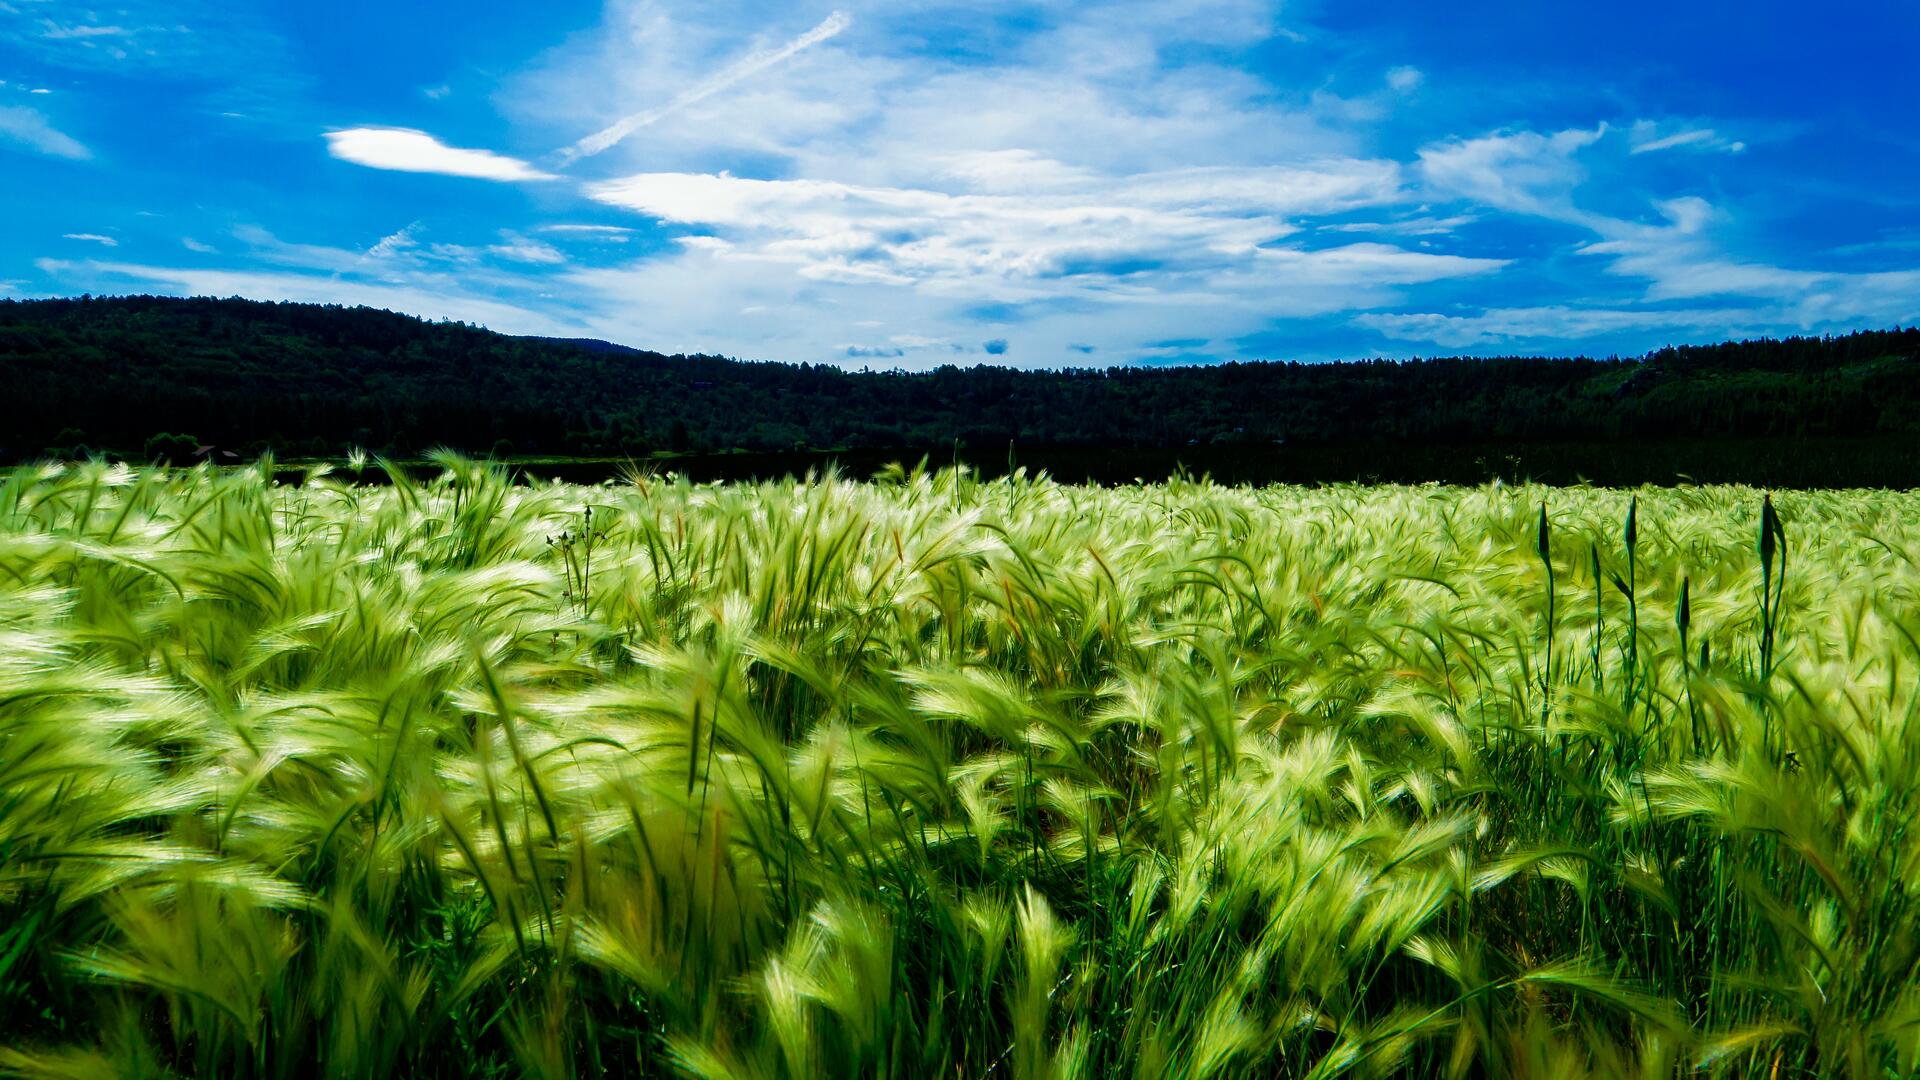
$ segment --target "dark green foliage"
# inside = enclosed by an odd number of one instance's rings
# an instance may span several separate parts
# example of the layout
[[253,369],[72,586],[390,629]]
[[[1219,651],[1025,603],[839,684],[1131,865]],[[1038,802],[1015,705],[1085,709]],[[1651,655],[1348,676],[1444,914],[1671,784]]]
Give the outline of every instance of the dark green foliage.
[[200,444],[194,436],[187,434],[172,434],[162,432],[147,439],[143,447],[143,457],[149,461],[178,464],[191,463]]
[[[73,444],[62,429],[84,427],[91,445],[132,454],[156,431],[190,431],[224,449],[339,453],[352,446],[406,455],[443,445],[481,454],[509,440],[517,455],[643,456],[656,449],[788,452],[804,448],[965,448],[1000,462],[1009,443],[1033,466],[1038,448],[1158,449],[1195,457],[1274,455],[1277,448],[1364,447],[1390,472],[1405,455],[1381,446],[1493,445],[1541,475],[1519,447],[1577,442],[1629,448],[1682,431],[1692,440],[1906,436],[1920,429],[1920,330],[1664,349],[1639,359],[1498,358],[1020,371],[990,366],[909,374],[656,354],[598,342],[512,337],[457,323],[433,323],[378,310],[238,300],[129,297],[0,302],[0,362],[9,380],[0,459],[21,460]],[[1464,479],[1431,464],[1432,479]],[[1351,455],[1336,448],[1326,472]]]

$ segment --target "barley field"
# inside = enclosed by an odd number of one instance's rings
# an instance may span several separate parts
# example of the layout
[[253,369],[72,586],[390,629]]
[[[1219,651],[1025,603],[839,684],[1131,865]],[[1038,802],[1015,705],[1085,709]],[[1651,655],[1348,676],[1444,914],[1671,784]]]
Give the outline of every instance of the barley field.
[[269,465],[219,473],[88,464],[16,469],[0,491],[0,1074],[27,1076],[1337,1077],[1908,1077],[1920,1064],[1920,494],[1486,487],[1228,488],[1201,481],[1102,489],[940,470],[725,487],[645,475],[603,486],[513,485],[490,465],[442,455],[439,478],[361,486],[351,468],[275,485]]

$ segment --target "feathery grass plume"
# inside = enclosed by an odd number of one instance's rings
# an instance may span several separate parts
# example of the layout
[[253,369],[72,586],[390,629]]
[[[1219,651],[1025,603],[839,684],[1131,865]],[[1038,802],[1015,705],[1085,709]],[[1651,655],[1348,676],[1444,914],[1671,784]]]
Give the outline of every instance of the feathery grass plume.
[[[1391,487],[1229,488],[1201,478],[1104,490],[916,466],[864,484],[835,475],[735,486],[646,474],[601,489],[514,481],[496,467],[443,452],[429,480],[383,461],[389,486],[345,484],[355,468],[282,487],[259,468],[129,469],[101,463],[17,469],[0,483],[0,1066],[7,1075],[1272,1075],[1824,1075],[1913,1075],[1920,1047],[1920,496],[1891,492],[1796,493],[1792,582],[1780,514],[1763,498],[1759,575],[1748,488],[1647,489],[1629,498],[1622,577],[1598,546],[1619,525],[1617,495],[1589,489]],[[1587,540],[1595,594],[1592,648],[1559,646],[1553,527]],[[1625,642],[1609,633],[1606,579],[1624,598]]]

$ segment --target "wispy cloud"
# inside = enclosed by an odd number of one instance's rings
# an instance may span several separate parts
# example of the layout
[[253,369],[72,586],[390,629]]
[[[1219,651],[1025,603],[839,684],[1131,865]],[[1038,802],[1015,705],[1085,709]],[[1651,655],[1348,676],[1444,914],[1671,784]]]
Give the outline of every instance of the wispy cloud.
[[835,11],[812,29],[776,48],[757,51],[737,60],[658,107],[632,114],[582,139],[559,154],[562,168],[581,158],[601,153],[641,129],[738,84],[787,60],[811,47],[834,37],[851,25],[853,19],[844,12]]
[[[1112,363],[1163,357],[1145,344],[1209,332],[1190,355],[1247,356],[1236,342],[1281,320],[1388,306],[1422,283],[1497,273],[1506,259],[1333,239],[1308,227],[1320,215],[1363,215],[1409,202],[1406,166],[1356,153],[1367,142],[1339,129],[1367,111],[1326,91],[1301,100],[1211,60],[1170,62],[1187,44],[1208,57],[1272,40],[1277,12],[1268,0],[1209,0],[1175,8],[1136,3],[1062,7],[1039,19],[1002,23],[960,8],[861,9],[862,35],[831,62],[794,64],[734,83],[757,64],[726,58],[726,44],[756,30],[735,14],[688,17],[642,2],[612,2],[603,36],[569,42],[502,98],[526,122],[555,128],[607,101],[669,103],[626,119],[649,122],[645,171],[586,185],[590,198],[643,215],[680,238],[670,247],[634,245],[641,255],[623,266],[595,266],[589,253],[562,274],[560,292],[599,312],[596,334],[773,359],[896,357],[909,364],[946,362],[956,345],[975,359],[1044,365],[1096,353]],[[1410,71],[1393,76],[1403,93],[1417,87]],[[662,123],[669,107],[699,121]],[[993,22],[991,43],[965,36]],[[1005,353],[986,353],[982,341],[1006,341]]]
[[1614,237],[1578,248],[1581,254],[1606,258],[1608,274],[1643,280],[1648,301],[1691,301],[1709,298],[1745,300],[1769,311],[1771,324],[1806,330],[1861,322],[1910,323],[1920,319],[1920,269],[1855,272],[1794,268],[1728,254],[1715,243],[1708,227],[1713,212],[1701,199],[1677,199],[1660,205],[1672,224],[1621,231]]
[[294,243],[282,240],[267,229],[254,225],[243,225],[232,230],[232,236],[246,247],[246,257],[263,263],[339,273],[354,272],[363,268],[367,260],[365,252],[321,245]]
[[74,40],[131,36],[135,32],[126,27],[116,25],[86,24],[63,25],[49,19],[42,21],[41,37],[51,41]]
[[421,224],[416,221],[391,234],[384,236],[366,251],[367,258],[381,259],[388,258],[418,246],[415,234]]
[[561,252],[549,245],[509,231],[502,234],[502,242],[488,247],[487,252],[493,256],[513,262],[550,266],[563,264],[567,259]]
[[63,239],[95,243],[108,247],[117,247],[119,242],[116,238],[106,235],[91,233],[68,233],[63,235]]
[[1742,308],[1692,309],[1677,310],[1602,308],[1551,305],[1547,306],[1492,308],[1471,314],[1455,315],[1436,313],[1370,313],[1356,316],[1352,322],[1398,340],[1430,342],[1451,348],[1474,348],[1550,340],[1580,340],[1632,331],[1685,331],[1690,336],[1734,337],[1750,331],[1757,321],[1753,310]]
[[1663,126],[1652,121],[1640,120],[1629,129],[1630,153],[1635,155],[1682,148],[1698,151],[1713,151],[1737,154],[1747,149],[1744,142],[1727,138],[1712,128],[1689,128],[1662,134]]
[[[445,65],[393,89],[396,121],[420,109],[441,116],[422,128],[356,125],[302,91],[329,51],[289,47],[269,6],[197,0],[121,0],[97,9],[53,0],[0,0],[0,49],[25,64],[0,105],[0,153],[13,148],[42,201],[64,198],[62,158],[87,157],[68,125],[102,153],[129,115],[214,123],[223,142],[342,124],[324,137],[333,157],[371,168],[533,185],[528,200],[457,180],[342,188],[317,217],[300,203],[256,205],[210,176],[205,207],[165,206],[174,222],[152,238],[202,270],[81,262],[60,264],[62,286],[214,290],[373,302],[537,332],[536,315],[580,333],[666,348],[796,360],[1050,364],[1333,355],[1390,341],[1517,351],[1890,322],[1920,318],[1920,280],[1902,232],[1913,213],[1896,182],[1920,145],[1885,139],[1866,168],[1814,157],[1859,136],[1734,95],[1688,95],[1745,102],[1739,118],[1693,112],[1661,88],[1630,80],[1606,96],[1562,94],[1558,79],[1411,36],[1369,40],[1352,19],[1324,28],[1283,0],[841,4],[859,18],[818,8],[605,0],[597,29],[552,31],[553,47],[491,89],[480,84],[500,63]],[[1810,235],[1826,198],[1884,210],[1863,235]],[[75,191],[73,224],[97,227],[118,212]],[[185,154],[155,191],[189,191],[197,156]],[[230,214],[311,242],[287,242],[258,227],[214,235]],[[1802,140],[1803,154],[1746,154],[1736,131],[1756,146]],[[489,102],[514,136],[490,141]],[[103,96],[153,89],[133,110]],[[260,156],[260,180],[292,158]],[[577,162],[583,182],[555,176]]]
[[363,250],[285,241],[259,226],[243,226],[232,232],[247,248],[246,256],[255,261],[326,274],[346,280],[362,279],[421,288],[445,288],[457,293],[488,289],[504,292],[541,292],[547,287],[543,278],[526,276],[525,271],[562,266],[568,261],[560,251],[512,230],[497,230],[495,242],[480,245],[443,241],[429,242],[427,225],[418,221],[380,237]]
[[[1423,179],[1436,191],[1514,213],[1586,228],[1599,238],[1572,249],[1580,255],[1604,259],[1607,275],[1644,282],[1643,291],[1629,302],[1652,305],[1715,299],[1726,307],[1682,310],[1612,305],[1489,308],[1477,314],[1375,313],[1355,317],[1354,322],[1401,340],[1425,340],[1453,347],[1533,340],[1572,340],[1626,331],[1685,330],[1696,336],[1732,336],[1769,328],[1807,330],[1868,322],[1905,323],[1920,318],[1920,270],[1853,272],[1796,268],[1728,254],[1713,235],[1727,215],[1701,197],[1687,196],[1652,202],[1659,223],[1604,214],[1580,207],[1575,196],[1587,173],[1574,156],[1607,134],[1604,126],[1593,131],[1507,132],[1424,147],[1419,154]],[[1685,146],[1708,149],[1719,139],[1711,130],[1696,128],[1633,144],[1632,153]],[[1630,129],[1630,138],[1654,130],[1644,121]],[[1738,143],[1717,148],[1735,152]]]
[[24,3],[0,3],[0,46],[40,67],[108,75],[116,81],[157,77],[194,95],[200,108],[218,112],[244,104],[247,112],[284,121],[297,107],[298,92],[308,84],[308,58],[287,46],[271,6],[222,0],[116,0],[110,5],[90,5],[52,0],[30,0]]
[[182,295],[271,297],[301,302],[358,305],[401,311],[430,318],[449,318],[476,323],[509,333],[544,334],[579,334],[578,324],[513,303],[471,295],[449,280],[426,283],[357,280],[335,276],[266,271],[167,267],[92,260],[72,261],[41,259],[35,266],[45,274],[98,291],[126,291],[131,288]]
[[373,168],[407,172],[436,174],[508,182],[552,180],[558,177],[536,169],[524,161],[485,150],[450,147],[426,132],[412,129],[381,127],[362,127],[326,132],[329,151],[336,158]]
[[36,110],[20,106],[0,106],[0,138],[20,144],[44,154],[75,160],[88,160],[92,155],[88,148],[73,138],[57,130]]
[[1427,215],[1381,220],[1333,223],[1318,226],[1323,231],[1349,233],[1396,233],[1417,236],[1433,236],[1446,235],[1482,219],[1469,213],[1442,217]]
[[1594,129],[1572,129],[1546,134],[1530,131],[1510,131],[1428,145],[1418,151],[1419,170],[1424,181],[1439,194],[1465,198],[1488,207],[1556,219],[1580,221],[1590,219],[1573,205],[1572,192],[1588,175],[1574,155],[1604,137],[1608,128],[1603,124]]
[[720,174],[642,174],[590,186],[592,197],[669,222],[705,227],[715,233],[709,248],[729,258],[784,264],[804,278],[906,285],[1006,300],[1118,292],[1131,296],[1186,275],[1257,274],[1287,258],[1320,262],[1334,272],[1354,252],[1363,251],[1383,280],[1487,271],[1498,263],[1481,260],[1453,260],[1374,245],[1309,252],[1266,247],[1297,230],[1285,215],[1394,201],[1399,197],[1396,169],[1390,164],[1355,160],[1302,168],[1216,168],[1180,170],[1098,179],[1054,190],[987,194],[803,180],[759,180]]
[[615,243],[625,243],[630,239],[635,230],[628,227],[594,224],[557,223],[538,226],[536,231],[563,236],[575,236],[599,241]]

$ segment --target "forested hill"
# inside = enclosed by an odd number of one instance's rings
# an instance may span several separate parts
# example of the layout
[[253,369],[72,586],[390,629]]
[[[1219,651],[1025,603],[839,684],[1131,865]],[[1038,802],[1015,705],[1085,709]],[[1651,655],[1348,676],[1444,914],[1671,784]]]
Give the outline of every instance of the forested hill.
[[1052,447],[1173,448],[1243,444],[1616,442],[1650,438],[1824,437],[1920,433],[1920,329],[1664,349],[1641,358],[1604,360],[1531,357],[1044,371],[948,367],[927,373],[858,373],[827,366],[740,362],[713,356],[668,356],[596,342],[517,337],[369,309],[225,299],[129,297],[0,302],[0,363],[7,378],[0,457],[18,460],[83,448],[140,454],[162,435],[185,436],[244,454],[271,447],[284,455],[337,453],[353,445],[402,455],[440,444],[481,454],[612,455],[674,450],[837,448]]

